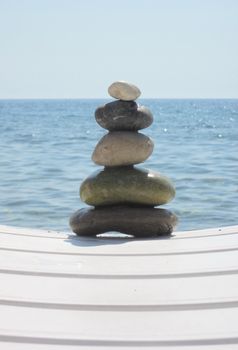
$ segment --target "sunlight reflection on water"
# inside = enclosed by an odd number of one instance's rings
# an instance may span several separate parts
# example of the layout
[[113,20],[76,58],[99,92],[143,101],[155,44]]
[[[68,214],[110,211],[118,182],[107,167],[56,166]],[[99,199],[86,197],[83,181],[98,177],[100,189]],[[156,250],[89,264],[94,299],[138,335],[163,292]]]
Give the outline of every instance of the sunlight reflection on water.
[[[1,156],[0,160],[1,178],[0,187],[1,195],[0,223],[11,225],[68,230],[68,218],[71,213],[85,205],[78,198],[79,186],[83,179],[99,168],[91,160],[91,155],[97,142],[107,132],[96,124],[93,111],[106,100],[31,100],[8,101],[0,100],[0,119],[1,137],[0,142]],[[162,173],[170,178],[176,186],[177,192],[175,199],[164,207],[175,211],[180,220],[179,229],[184,230],[238,224],[237,202],[238,180],[237,174],[238,154],[238,100],[140,100],[140,103],[150,108],[154,115],[154,122],[150,128],[140,131],[154,139],[155,145],[153,155],[142,166]]]

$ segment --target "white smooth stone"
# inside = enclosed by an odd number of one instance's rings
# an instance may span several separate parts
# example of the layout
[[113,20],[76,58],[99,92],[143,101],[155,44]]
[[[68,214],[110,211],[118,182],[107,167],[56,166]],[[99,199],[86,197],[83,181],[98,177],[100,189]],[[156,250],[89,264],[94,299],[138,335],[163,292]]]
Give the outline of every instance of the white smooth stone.
[[120,100],[129,101],[137,99],[141,94],[141,92],[138,87],[137,87],[134,85],[124,81],[117,81],[110,85],[108,89],[108,92],[110,96]]

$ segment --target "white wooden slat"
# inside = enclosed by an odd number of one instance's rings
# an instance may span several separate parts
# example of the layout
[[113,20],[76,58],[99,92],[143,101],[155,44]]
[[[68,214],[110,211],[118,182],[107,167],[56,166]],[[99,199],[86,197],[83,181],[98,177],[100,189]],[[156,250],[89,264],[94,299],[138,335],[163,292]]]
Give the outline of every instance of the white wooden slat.
[[215,276],[211,278],[210,276],[202,277],[154,279],[133,278],[125,279],[101,278],[92,278],[82,279],[74,278],[70,279],[54,277],[15,275],[11,275],[1,274],[1,280],[0,299],[24,300],[48,303],[65,303],[93,305],[147,305],[187,303],[200,303],[215,301],[238,301],[238,275]]
[[0,337],[7,334],[18,336],[24,335],[34,338],[68,339],[70,345],[70,339],[75,339],[80,345],[80,341],[87,341],[89,345],[97,342],[105,345],[111,341],[118,344],[120,342],[139,344],[141,342],[147,343],[167,341],[168,343],[172,340],[181,341],[196,341],[199,345],[199,339],[207,340],[214,339],[235,338],[238,346],[237,326],[238,308],[221,310],[202,310],[178,312],[149,312],[145,311],[141,314],[133,312],[106,312],[63,310],[51,310],[45,309],[23,308],[4,306],[0,306],[0,312],[1,316],[4,320],[4,325],[0,325]]
[[192,239],[176,240],[172,238],[152,240],[112,239],[80,238],[72,235],[65,239],[58,239],[20,236],[1,234],[0,249],[20,250],[38,252],[53,254],[71,254],[106,255],[136,255],[138,254],[143,255],[147,254],[151,255],[174,254],[192,254],[200,252],[209,253],[213,251],[238,250],[238,235],[234,234],[228,237],[220,235],[214,240],[209,236],[202,239]]
[[49,238],[58,239],[67,238],[70,232],[65,232],[49,230],[39,229],[35,229],[22,227],[8,226],[4,225],[0,225],[0,235],[3,234],[7,234],[24,236],[28,236],[44,238]]
[[233,226],[220,227],[214,228],[204,229],[185,231],[180,231],[176,232],[176,230],[173,234],[176,236],[173,238],[177,239],[184,238],[184,239],[189,238],[203,238],[211,236],[214,237],[223,235],[238,234],[238,225],[235,225]]
[[[46,348],[52,350],[63,350],[61,349],[73,350],[77,349],[84,350],[91,350],[95,349],[105,350],[105,346],[98,345],[93,347],[91,346],[83,346],[67,345],[67,347],[60,345],[50,345],[50,347],[43,344],[31,344],[11,343],[5,342],[1,344],[3,344],[4,350],[32,350],[34,347],[34,350],[45,350]],[[160,346],[156,345],[155,347],[149,346],[150,347],[140,346],[135,347],[122,345],[118,344],[116,348],[111,346],[106,346],[106,350],[114,349],[119,350],[144,349],[174,350],[204,350],[208,348],[208,345],[202,345],[190,346],[186,344],[186,347],[173,345],[174,346]],[[210,346],[209,345],[209,349],[214,350],[224,350],[224,348],[227,350],[237,350],[237,344],[225,344],[216,345],[218,344]]]
[[171,274],[189,274],[188,278],[192,274],[204,275],[207,274],[231,274],[238,273],[238,260],[236,251],[224,252],[218,252],[211,254],[204,254],[160,256],[155,257],[150,255],[140,256],[128,256],[126,257],[118,255],[112,256],[87,256],[47,254],[27,253],[13,251],[1,251],[0,256],[0,271],[22,273],[30,272],[33,274],[41,273],[58,274],[62,277],[67,277],[71,278],[72,274],[81,277],[88,275],[95,276],[95,266],[97,269],[96,274],[106,276],[127,276],[156,277],[160,278],[167,277]]
[[103,349],[174,349],[210,349],[238,349],[238,226],[187,232],[176,232],[174,237],[167,239],[150,239],[144,240],[79,238],[65,233],[0,226],[0,348],[15,350],[34,348],[34,350],[51,350],[79,348],[85,350],[94,348]]

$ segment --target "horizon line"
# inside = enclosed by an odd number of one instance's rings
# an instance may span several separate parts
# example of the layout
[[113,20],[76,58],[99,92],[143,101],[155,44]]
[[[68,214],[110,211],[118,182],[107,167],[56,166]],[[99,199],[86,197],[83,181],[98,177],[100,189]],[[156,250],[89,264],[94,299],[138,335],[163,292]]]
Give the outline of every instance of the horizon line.
[[[116,100],[118,100],[111,97],[8,97],[4,98],[0,97],[0,101],[7,100],[112,100],[110,99]],[[163,100],[237,100],[238,98],[238,97],[140,97],[136,100],[150,99]]]

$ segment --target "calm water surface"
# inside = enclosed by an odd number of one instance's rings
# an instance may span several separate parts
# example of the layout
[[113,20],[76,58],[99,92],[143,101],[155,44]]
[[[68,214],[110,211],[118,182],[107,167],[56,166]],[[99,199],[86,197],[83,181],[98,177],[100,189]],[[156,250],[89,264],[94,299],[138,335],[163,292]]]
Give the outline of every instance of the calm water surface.
[[[96,107],[108,101],[104,100],[0,100],[0,224],[60,230],[69,230],[68,219],[71,213],[84,206],[78,195],[79,186],[83,179],[99,168],[91,160],[91,154],[97,142],[106,132],[95,122],[94,113]],[[173,210],[180,219],[179,230],[185,230],[233,225],[238,224],[238,116],[238,100],[164,100],[148,99],[138,101],[150,108],[154,115],[154,125],[141,131],[154,139],[155,147],[152,156],[141,166],[162,172],[171,178],[178,190],[175,199],[164,207]]]

